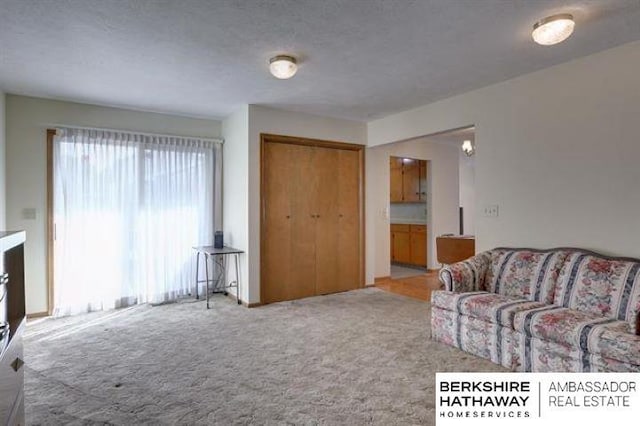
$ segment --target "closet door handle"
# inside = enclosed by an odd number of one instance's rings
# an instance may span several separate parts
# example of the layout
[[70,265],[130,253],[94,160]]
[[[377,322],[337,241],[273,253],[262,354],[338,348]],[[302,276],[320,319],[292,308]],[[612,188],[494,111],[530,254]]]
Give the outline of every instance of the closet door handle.
[[290,215],[286,215],[286,218],[289,219],[290,219]]
[[16,358],[11,364],[12,369],[16,372],[24,365],[24,361],[19,358]]

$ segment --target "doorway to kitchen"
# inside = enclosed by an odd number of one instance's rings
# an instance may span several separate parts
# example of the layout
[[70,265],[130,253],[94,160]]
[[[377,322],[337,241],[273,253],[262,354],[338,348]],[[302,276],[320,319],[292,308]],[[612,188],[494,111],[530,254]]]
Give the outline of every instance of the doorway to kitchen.
[[427,201],[429,193],[428,186],[429,161],[415,158],[396,156],[389,156],[390,183],[389,200],[390,238],[390,275],[392,279],[406,278],[424,274],[427,269]]

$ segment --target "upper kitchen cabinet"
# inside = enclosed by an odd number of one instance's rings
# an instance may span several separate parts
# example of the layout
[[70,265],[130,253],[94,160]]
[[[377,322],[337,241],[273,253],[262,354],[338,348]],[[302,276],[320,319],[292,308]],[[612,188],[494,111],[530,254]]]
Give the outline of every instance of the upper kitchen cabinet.
[[419,192],[420,190],[419,200],[425,202],[427,201],[427,161],[419,160]]
[[390,200],[392,203],[399,202],[403,202],[403,184],[402,186],[403,178],[402,176],[403,170],[402,158],[394,157],[390,157]]
[[427,189],[427,161],[397,157],[390,157],[390,200],[392,203],[411,202],[422,202],[426,201]]

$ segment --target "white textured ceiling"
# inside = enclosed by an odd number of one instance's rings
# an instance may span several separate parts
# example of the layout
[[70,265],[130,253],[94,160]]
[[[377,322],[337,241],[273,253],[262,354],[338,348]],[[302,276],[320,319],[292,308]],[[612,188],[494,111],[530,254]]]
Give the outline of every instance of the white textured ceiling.
[[[0,86],[5,92],[163,112],[222,118],[242,104],[249,103],[365,121],[401,111],[624,43],[640,39],[640,0],[422,0],[129,0],[0,0]],[[574,13],[577,24],[575,34],[566,42],[551,48],[533,44],[529,33],[534,21],[556,12]],[[302,59],[298,75],[287,81],[278,81],[268,74],[267,60],[277,53],[291,53]]]

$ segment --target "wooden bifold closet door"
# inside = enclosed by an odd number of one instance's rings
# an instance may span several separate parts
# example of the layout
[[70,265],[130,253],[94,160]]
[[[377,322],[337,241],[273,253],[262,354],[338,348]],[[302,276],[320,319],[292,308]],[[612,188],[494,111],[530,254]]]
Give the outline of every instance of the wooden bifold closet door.
[[261,196],[262,200],[261,243],[261,302],[266,303],[344,291],[363,287],[362,231],[363,173],[362,146],[269,135],[262,135],[262,179]]

